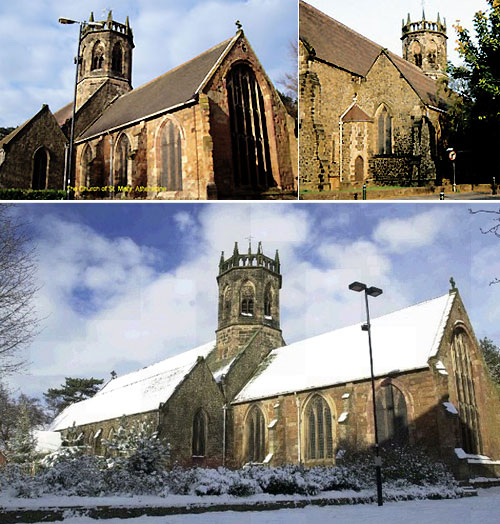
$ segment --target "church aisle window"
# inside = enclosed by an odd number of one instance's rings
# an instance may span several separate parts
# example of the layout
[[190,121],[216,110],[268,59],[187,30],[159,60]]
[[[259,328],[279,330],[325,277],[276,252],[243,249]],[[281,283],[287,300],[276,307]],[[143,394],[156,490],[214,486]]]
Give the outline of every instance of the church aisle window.
[[263,462],[265,455],[265,420],[261,410],[258,406],[253,406],[247,419],[247,462]]
[[115,184],[123,186],[127,185],[128,181],[128,177],[130,158],[130,143],[126,135],[122,134],[119,139],[117,145],[116,149],[115,172]]
[[305,413],[305,419],[306,429],[305,433],[306,441],[306,458],[311,460],[326,459],[333,459],[333,445],[332,422],[331,411],[326,401],[319,395],[315,395],[308,403]]
[[234,66],[228,74],[227,85],[228,100],[230,113],[231,137],[233,160],[234,183],[236,187],[267,188],[272,178],[269,143],[268,139],[264,103],[262,93],[251,68],[246,64],[241,63]]
[[194,416],[193,425],[192,448],[192,455],[196,457],[202,457],[206,456],[207,440],[207,431],[208,423],[207,416],[203,409],[199,409]]
[[37,190],[41,190],[46,189],[48,175],[49,159],[49,154],[45,147],[40,147],[36,152],[34,156],[33,165],[32,189]]
[[181,134],[179,129],[172,120],[168,120],[163,128],[161,132],[160,152],[161,158],[161,174],[160,185],[167,188],[168,191],[178,191],[182,190],[182,155]]
[[481,442],[479,428],[479,417],[476,402],[474,384],[474,378],[470,356],[468,338],[464,331],[458,330],[455,335],[452,344],[451,351],[458,401],[458,408],[460,420],[462,442],[462,446],[465,451],[472,454],[481,453]]
[[381,111],[378,117],[378,154],[383,155],[388,155],[392,154],[392,118],[385,106],[383,106]]
[[404,444],[408,443],[409,435],[408,431],[407,408],[404,396],[400,390],[391,384],[387,384],[379,389],[376,395],[376,409],[377,415],[378,437],[380,444],[391,442],[391,443]]
[[86,187],[89,187],[91,184],[91,171],[92,151],[90,145],[87,144],[82,155],[81,160],[81,180]]

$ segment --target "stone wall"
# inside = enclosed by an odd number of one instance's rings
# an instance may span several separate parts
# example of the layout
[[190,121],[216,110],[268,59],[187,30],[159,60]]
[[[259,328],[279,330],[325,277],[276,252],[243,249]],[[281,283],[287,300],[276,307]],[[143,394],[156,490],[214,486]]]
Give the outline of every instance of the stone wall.
[[32,184],[34,165],[34,157],[37,150],[43,147],[49,152],[47,183],[47,189],[63,189],[64,157],[66,138],[57,123],[48,106],[44,105],[40,111],[27,123],[18,132],[10,141],[2,146],[5,152],[4,160],[0,165],[0,187],[31,189]]

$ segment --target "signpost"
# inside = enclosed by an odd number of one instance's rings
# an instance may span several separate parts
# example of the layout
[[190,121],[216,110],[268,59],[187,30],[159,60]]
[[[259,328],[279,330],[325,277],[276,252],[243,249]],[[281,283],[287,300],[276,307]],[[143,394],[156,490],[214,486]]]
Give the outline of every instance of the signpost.
[[449,154],[449,158],[452,163],[453,169],[453,192],[456,192],[456,174],[455,167],[456,153],[454,149],[452,148],[448,148],[447,150]]

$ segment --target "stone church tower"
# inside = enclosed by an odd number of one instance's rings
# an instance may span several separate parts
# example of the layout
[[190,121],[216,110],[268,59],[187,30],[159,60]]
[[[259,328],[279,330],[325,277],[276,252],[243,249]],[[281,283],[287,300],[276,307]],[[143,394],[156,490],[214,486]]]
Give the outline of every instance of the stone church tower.
[[403,58],[421,68],[425,74],[435,80],[442,78],[446,78],[447,56],[447,50],[446,19],[442,23],[438,12],[437,22],[426,21],[424,12],[422,12],[422,21],[411,22],[409,13],[406,24],[403,19],[402,34]]
[[107,20],[95,22],[92,12],[88,21],[101,24],[102,28],[88,25],[83,26],[80,47],[81,62],[77,90],[77,97],[76,108],[79,109],[107,80],[111,83],[117,95],[122,95],[132,89],[131,83],[132,65],[133,34],[127,17],[125,24],[118,23],[112,19],[112,13],[110,10]]
[[278,347],[283,344],[280,326],[279,292],[282,281],[278,251],[273,259],[263,254],[261,243],[259,241],[257,253],[253,253],[249,243],[248,254],[240,254],[236,243],[231,257],[226,260],[222,251],[219,267],[219,274],[217,278],[219,289],[218,322],[218,328],[216,332],[217,348],[217,357],[219,361],[233,358],[245,347],[255,333],[260,332],[264,340],[263,344],[269,348]]

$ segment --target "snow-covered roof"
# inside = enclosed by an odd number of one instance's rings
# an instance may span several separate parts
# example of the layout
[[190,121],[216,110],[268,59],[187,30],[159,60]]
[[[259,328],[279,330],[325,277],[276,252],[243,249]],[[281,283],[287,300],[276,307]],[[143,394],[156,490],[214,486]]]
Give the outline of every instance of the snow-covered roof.
[[54,431],[34,430],[33,435],[36,441],[36,452],[41,453],[52,453],[58,450],[61,446],[62,441],[60,433]]
[[[361,324],[357,324],[320,335],[273,350],[257,370],[254,376],[235,398],[235,402],[241,402],[353,381],[367,379],[370,375],[370,369],[367,333],[361,330]],[[371,328],[374,370],[375,376],[384,376],[391,372],[425,368],[428,364],[429,358],[436,355],[455,296],[454,292],[371,320]]]
[[81,425],[149,411],[157,409],[160,403],[168,400],[180,383],[193,368],[196,364],[198,357],[206,358],[215,346],[215,341],[209,343],[146,367],[138,371],[132,372],[112,380],[105,385],[94,397],[68,406],[52,423],[51,430],[55,431],[70,427],[74,424]]

